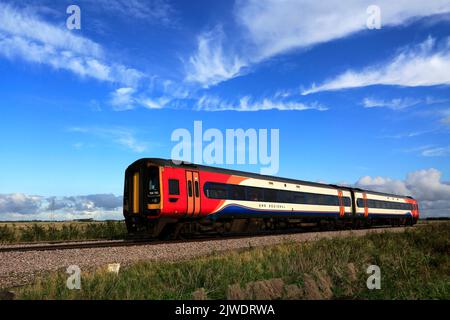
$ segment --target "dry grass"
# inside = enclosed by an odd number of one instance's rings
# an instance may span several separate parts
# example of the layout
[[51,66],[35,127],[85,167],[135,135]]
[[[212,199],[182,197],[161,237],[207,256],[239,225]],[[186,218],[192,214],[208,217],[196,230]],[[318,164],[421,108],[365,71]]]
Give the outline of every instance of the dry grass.
[[[450,223],[434,223],[423,227],[410,229],[402,233],[389,233],[371,234],[361,237],[352,237],[337,239],[327,239],[306,243],[289,243],[263,248],[259,247],[243,251],[237,251],[179,262],[144,262],[133,265],[120,271],[119,276],[100,271],[82,274],[82,290],[68,290],[65,286],[67,275],[61,272],[39,280],[36,284],[21,289],[18,293],[18,298],[29,299],[224,299],[427,299],[450,299]],[[369,290],[366,285],[368,265],[377,264],[381,269],[381,290]]]
[[43,241],[72,240],[103,239],[118,239],[126,237],[126,229],[124,221],[107,221],[77,222],[70,221],[66,222],[4,222],[0,223],[0,243],[30,242]]

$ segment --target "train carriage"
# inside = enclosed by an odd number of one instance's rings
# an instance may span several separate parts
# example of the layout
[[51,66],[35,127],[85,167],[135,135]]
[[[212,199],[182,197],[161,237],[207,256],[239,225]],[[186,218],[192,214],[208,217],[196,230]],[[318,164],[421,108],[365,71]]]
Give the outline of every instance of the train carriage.
[[379,224],[414,224],[419,216],[417,203],[413,198],[332,185],[262,175],[238,171],[205,166],[154,158],[143,158],[130,165],[125,172],[124,215],[129,233],[141,233],[155,237],[166,236],[190,235],[200,233],[255,232],[265,230],[296,228],[306,225],[337,226],[355,226]]

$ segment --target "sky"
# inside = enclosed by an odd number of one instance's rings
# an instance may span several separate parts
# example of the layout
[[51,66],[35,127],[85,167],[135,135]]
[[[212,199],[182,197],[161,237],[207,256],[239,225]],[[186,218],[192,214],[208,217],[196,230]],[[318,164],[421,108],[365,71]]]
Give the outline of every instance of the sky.
[[[450,1],[434,0],[362,1],[250,0],[222,1],[118,0],[52,1],[48,0],[0,1],[0,220],[93,218],[98,219],[120,219],[124,170],[132,162],[143,157],[170,158],[176,142],[171,140],[172,133],[181,127],[193,132],[194,121],[202,121],[203,130],[214,128],[224,133],[226,129],[279,129],[279,167],[276,176],[347,185],[414,196],[420,201],[423,216],[450,216]],[[73,12],[66,10],[75,3],[80,9],[80,29],[69,29],[67,23]],[[261,164],[220,164],[219,166],[260,173]],[[379,10],[379,20],[374,20],[373,3]]]

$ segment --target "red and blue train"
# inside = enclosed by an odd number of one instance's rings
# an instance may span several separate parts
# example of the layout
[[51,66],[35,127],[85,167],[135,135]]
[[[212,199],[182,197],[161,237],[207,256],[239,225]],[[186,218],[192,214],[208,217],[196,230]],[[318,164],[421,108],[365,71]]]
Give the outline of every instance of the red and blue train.
[[123,211],[129,234],[143,234],[153,237],[179,237],[197,234],[217,233],[215,234],[241,233],[300,228],[313,225],[328,228],[351,228],[368,227],[376,225],[414,225],[419,217],[418,202],[411,197],[377,192],[355,188],[282,178],[156,158],[144,158],[136,161],[127,168],[125,174],[124,200]]

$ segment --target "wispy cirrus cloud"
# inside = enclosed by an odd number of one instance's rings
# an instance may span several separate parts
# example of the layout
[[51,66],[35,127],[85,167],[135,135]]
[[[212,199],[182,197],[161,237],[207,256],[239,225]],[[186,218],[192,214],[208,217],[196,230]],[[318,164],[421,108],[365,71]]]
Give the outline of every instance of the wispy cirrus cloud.
[[67,130],[71,132],[87,134],[101,139],[105,141],[108,141],[126,148],[134,152],[139,153],[145,152],[148,148],[148,144],[144,142],[139,140],[133,130],[121,127],[106,128],[100,127],[72,127]]
[[424,145],[416,147],[400,150],[401,152],[412,153],[418,154],[425,157],[441,157],[446,156],[450,154],[450,146],[440,146],[433,144],[427,144],[429,145]]
[[29,63],[35,63],[49,66],[55,69],[67,70],[81,77],[87,77],[99,80],[134,86],[145,76],[141,71],[118,63],[108,61],[103,47],[94,41],[69,31],[63,26],[58,26],[45,21],[28,10],[21,10],[8,4],[0,3],[0,54],[9,59],[20,59]]
[[370,86],[373,85],[392,85],[410,87],[444,85],[450,85],[450,43],[448,40],[439,47],[437,46],[434,38],[430,37],[427,40],[411,48],[404,49],[392,59],[384,63],[374,66],[369,67],[359,71],[349,70],[318,85],[313,84],[310,88],[303,91],[302,94],[305,95],[325,91],[331,91]]
[[171,25],[175,22],[176,18],[175,10],[170,1],[166,0],[88,0],[87,3],[91,4],[92,9],[96,8],[105,12],[110,12],[123,19],[129,19],[130,17],[152,23],[161,23],[165,25]]
[[255,101],[249,96],[244,96],[236,103],[232,103],[213,96],[209,96],[205,95],[199,99],[195,108],[194,109],[198,111],[209,111],[213,112],[222,111],[230,111],[249,112],[269,110],[292,111],[298,111],[311,110],[326,111],[328,108],[316,102],[310,103],[306,103],[291,101],[274,100],[269,98],[265,98],[259,101]]
[[439,157],[446,156],[450,154],[450,146],[445,146],[447,147],[440,147],[428,148],[424,150],[422,150],[421,155],[427,157]]
[[421,101],[420,99],[402,98],[397,98],[389,100],[382,100],[368,97],[363,100],[362,104],[363,104],[364,108],[375,108],[384,107],[389,108],[395,110],[400,110],[414,106],[422,102]]
[[[191,66],[186,72],[186,78],[197,82],[203,86],[207,87],[232,78],[242,74],[245,69],[275,56],[295,50],[307,49],[316,45],[342,38],[363,30],[367,29],[366,24],[368,16],[366,9],[374,3],[369,0],[355,0],[347,1],[344,6],[340,0],[333,0],[325,2],[309,0],[288,0],[284,1],[272,0],[251,0],[249,1],[237,1],[234,9],[236,26],[228,36],[220,32],[209,31],[198,37],[198,47],[189,59]],[[420,0],[402,0],[396,1],[382,0],[375,3],[382,9],[382,21],[383,27],[397,26],[408,22],[413,18],[442,14],[450,12],[450,2],[443,0],[430,0],[425,3]]]
[[189,59],[186,70],[186,80],[189,82],[194,82],[202,84],[202,86],[206,88],[228,79],[238,76],[247,64],[244,60],[236,55],[231,49],[226,52],[224,44],[225,40],[225,35],[222,29],[218,27],[208,32],[206,32],[198,36],[197,43],[197,50]]

